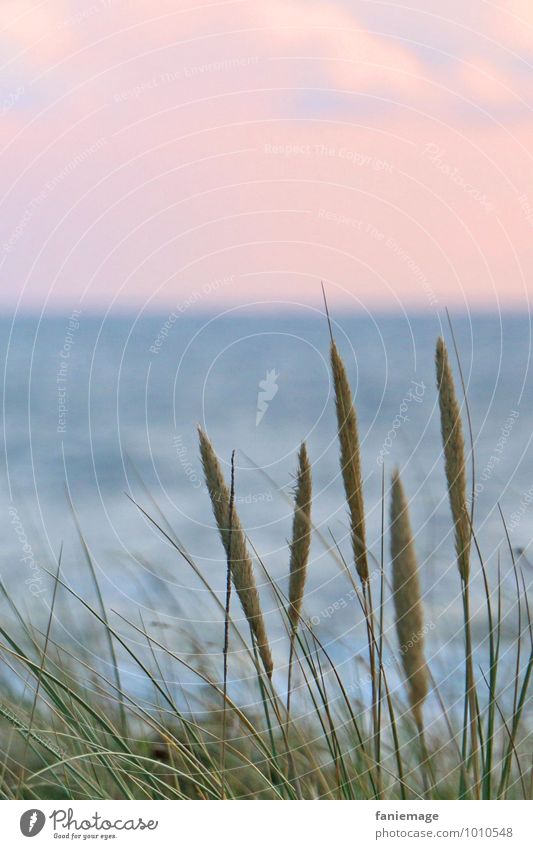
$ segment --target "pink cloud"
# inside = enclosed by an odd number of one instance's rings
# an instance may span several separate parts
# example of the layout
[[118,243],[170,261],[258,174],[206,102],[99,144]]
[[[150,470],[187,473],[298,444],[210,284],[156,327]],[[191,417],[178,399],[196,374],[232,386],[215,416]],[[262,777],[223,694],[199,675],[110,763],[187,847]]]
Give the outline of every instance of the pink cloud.
[[490,21],[489,25],[491,33],[499,45],[508,49],[523,51],[533,51],[533,9],[528,0],[510,0],[503,5],[492,4],[488,13]]
[[[427,22],[426,42],[438,45],[439,17],[430,15],[431,4],[419,12],[397,9],[394,21],[364,22],[363,7],[324,2],[230,3],[191,8],[183,4],[87,0],[74,14],[69,4],[57,3],[43,29],[44,6],[13,1],[4,7],[4,32],[12,73],[22,81],[23,95],[3,109],[1,157],[4,175],[0,245],[5,304],[22,297],[22,305],[69,305],[83,296],[87,305],[164,308],[203,290],[210,280],[227,280],[196,303],[203,308],[268,298],[318,302],[320,276],[330,281],[334,298],[351,306],[442,308],[445,304],[467,306],[525,305],[532,260],[533,181],[530,157],[533,123],[526,100],[529,77],[489,43],[494,34],[495,8],[482,4],[479,31],[447,21],[447,39],[457,32],[456,54],[442,65],[416,46],[415,23]],[[514,33],[503,27],[499,41],[518,50]],[[461,22],[459,4],[446,13]],[[401,25],[413,38],[396,37]]]

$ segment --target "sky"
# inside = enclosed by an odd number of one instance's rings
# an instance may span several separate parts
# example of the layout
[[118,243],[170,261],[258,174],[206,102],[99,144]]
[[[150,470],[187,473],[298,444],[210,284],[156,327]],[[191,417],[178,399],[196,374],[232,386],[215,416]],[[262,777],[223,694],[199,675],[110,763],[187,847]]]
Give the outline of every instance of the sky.
[[507,2],[412,0],[407,4],[369,0],[251,0],[214,2],[183,0],[2,0],[0,15],[0,175],[0,310],[34,311],[165,311],[299,308],[300,304],[320,306],[320,280],[324,281],[333,307],[359,311],[528,310],[533,262],[533,6],[529,0]]

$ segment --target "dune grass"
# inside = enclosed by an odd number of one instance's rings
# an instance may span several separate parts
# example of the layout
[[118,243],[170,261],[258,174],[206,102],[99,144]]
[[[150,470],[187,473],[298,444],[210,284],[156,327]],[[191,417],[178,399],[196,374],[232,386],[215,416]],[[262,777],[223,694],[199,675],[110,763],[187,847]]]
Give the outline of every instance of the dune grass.
[[[467,504],[466,452],[452,370],[443,340],[438,340],[436,358],[444,460],[443,484],[447,486],[456,545],[458,596],[462,601],[465,652],[463,711],[446,703],[423,647],[426,622],[406,493],[397,470],[390,485],[390,564],[387,557],[384,503],[381,552],[377,561],[366,544],[362,465],[356,414],[346,368],[332,337],[331,360],[343,481],[352,547],[347,561],[334,539],[330,547],[365,624],[369,703],[356,696],[305,613],[305,586],[313,534],[311,464],[305,444],[300,448],[295,481],[293,534],[286,551],[289,578],[287,592],[269,574],[243,528],[236,509],[234,467],[229,487],[208,436],[200,430],[200,452],[209,496],[227,562],[227,584],[224,598],[210,586],[191,556],[169,528],[141,505],[136,505],[201,582],[219,614],[223,637],[218,654],[203,653],[199,636],[189,637],[197,651],[170,649],[163,635],[134,610],[128,618],[106,608],[87,546],[84,550],[99,604],[92,605],[64,580],[59,557],[47,627],[38,629],[20,611],[2,583],[0,655],[5,674],[0,710],[0,797],[7,799],[147,799],[482,799],[531,798],[533,776],[527,715],[533,658],[533,631],[525,583],[508,538],[515,590],[510,612],[505,609],[500,580],[491,589]],[[488,668],[474,667],[469,589],[473,556],[478,557],[485,593],[486,621],[483,639],[489,646]],[[91,618],[96,653],[64,643],[54,610],[59,592],[72,610]],[[267,588],[286,633],[286,648],[270,645],[261,596]],[[383,610],[387,592],[394,602],[397,644],[390,646]],[[502,630],[512,614],[517,619],[514,637],[504,650],[506,676],[502,676]],[[243,632],[232,615],[239,604],[248,627]],[[178,685],[182,672],[196,686]],[[99,651],[106,651],[106,663],[93,661]],[[361,656],[364,646],[357,645],[353,653]],[[383,499],[389,484],[383,479]],[[134,674],[136,687],[127,684]]]

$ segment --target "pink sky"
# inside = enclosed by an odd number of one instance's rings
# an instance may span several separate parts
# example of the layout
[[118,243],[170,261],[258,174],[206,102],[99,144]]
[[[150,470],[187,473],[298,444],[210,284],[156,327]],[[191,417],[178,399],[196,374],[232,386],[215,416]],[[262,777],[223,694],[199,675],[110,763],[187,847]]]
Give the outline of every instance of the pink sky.
[[2,0],[0,15],[1,89],[1,307],[28,309],[172,309],[178,306],[209,310],[264,301],[319,303],[319,279],[325,279],[333,304],[356,309],[527,309],[533,256],[533,4],[527,0],[505,2],[412,0],[409,10],[397,2],[285,0],[216,3],[194,0]]

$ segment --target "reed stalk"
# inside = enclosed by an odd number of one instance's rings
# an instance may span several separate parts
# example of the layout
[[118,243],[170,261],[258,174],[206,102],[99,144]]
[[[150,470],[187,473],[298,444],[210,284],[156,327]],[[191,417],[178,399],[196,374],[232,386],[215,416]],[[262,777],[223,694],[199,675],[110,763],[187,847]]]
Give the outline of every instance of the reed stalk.
[[398,470],[394,471],[392,483],[390,519],[391,523],[391,542],[392,580],[396,630],[400,646],[402,666],[405,674],[411,710],[419,733],[423,739],[424,724],[423,719],[423,705],[428,692],[429,677],[424,650],[424,618],[417,562],[406,497]]
[[356,570],[362,586],[367,635],[372,692],[373,742],[376,760],[376,782],[378,786],[377,796],[380,797],[379,751],[380,741],[378,705],[378,677],[376,667],[376,647],[371,585],[369,579],[368,559],[366,541],[366,529],[363,492],[360,444],[356,411],[346,370],[332,334],[331,336],[330,354],[335,396],[341,470],[349,513],[352,546]]
[[293,518],[292,539],[290,547],[289,590],[288,616],[291,628],[291,638],[293,639],[298,626],[302,605],[306,580],[311,540],[311,516],[312,482],[311,468],[305,444],[302,443],[298,457],[298,468],[296,480],[294,514]]
[[230,623],[231,593],[231,562],[233,521],[235,490],[235,449],[231,456],[231,479],[229,513],[228,546],[226,577],[226,589],[224,619],[223,668],[223,707],[222,730],[221,761],[221,797],[225,799],[226,759],[227,710],[228,659],[229,655]]
[[455,387],[447,350],[444,340],[440,337],[437,343],[436,356],[437,381],[441,421],[441,428],[445,459],[445,469],[450,505],[454,523],[456,555],[460,575],[464,582],[468,584],[470,568],[471,526],[467,502],[467,484],[465,450],[465,444],[459,405],[456,395]]
[[289,601],[287,613],[290,627],[290,649],[288,673],[287,698],[287,715],[290,710],[292,672],[295,641],[303,601],[311,541],[311,529],[312,474],[305,443],[302,443],[298,457],[298,468],[296,480],[292,538],[290,547],[289,586]]
[[224,480],[216,454],[206,434],[199,428],[200,453],[207,487],[210,495],[213,511],[223,545],[230,563],[232,581],[258,649],[266,674],[271,679],[273,670],[273,662],[252,565],[252,561],[247,548],[245,535],[236,510],[232,510],[230,523],[230,511],[231,497],[230,492]]
[[[473,661],[470,601],[470,552],[472,531],[467,503],[467,485],[465,447],[460,409],[456,394],[454,380],[444,339],[439,337],[436,348],[436,367],[442,435],[445,460],[445,471],[450,505],[454,525],[456,558],[461,581],[465,642],[465,701],[462,754],[465,762],[467,758],[467,736],[468,721],[470,728],[471,750],[474,773],[475,795],[479,797],[480,789],[477,701]],[[466,786],[461,790],[466,793]]]
[[357,416],[345,367],[334,340],[331,339],[331,363],[335,394],[341,469],[350,518],[352,545],[356,569],[362,583],[367,584],[369,575],[368,568],[361,463]]

